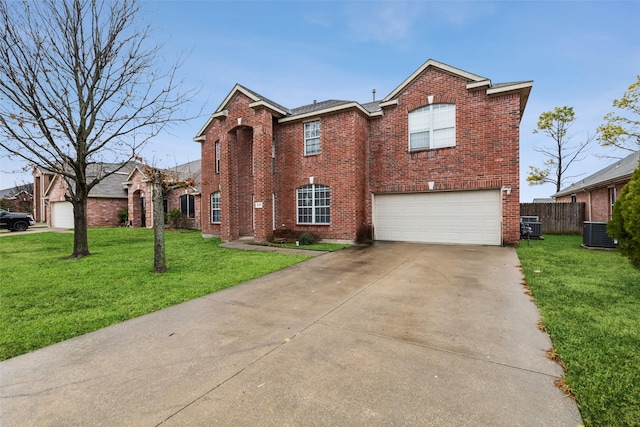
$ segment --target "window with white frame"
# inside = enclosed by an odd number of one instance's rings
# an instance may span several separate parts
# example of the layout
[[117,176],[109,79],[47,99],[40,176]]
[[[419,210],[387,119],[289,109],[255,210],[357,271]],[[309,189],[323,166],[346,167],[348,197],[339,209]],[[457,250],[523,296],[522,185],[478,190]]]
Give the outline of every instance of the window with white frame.
[[419,108],[410,112],[408,117],[409,129],[409,151],[420,150],[456,146],[455,130],[456,110],[454,104],[434,104]]
[[215,143],[215,173],[220,173],[220,143],[221,142],[217,141]]
[[301,187],[297,189],[297,222],[300,224],[330,224],[330,187],[323,185],[312,184]]
[[221,216],[220,195],[219,191],[211,194],[211,223],[221,223]]
[[180,197],[180,207],[181,213],[184,217],[189,218],[195,218],[195,197],[192,195],[186,194],[181,196]]
[[320,120],[304,123],[304,155],[311,155],[320,153]]

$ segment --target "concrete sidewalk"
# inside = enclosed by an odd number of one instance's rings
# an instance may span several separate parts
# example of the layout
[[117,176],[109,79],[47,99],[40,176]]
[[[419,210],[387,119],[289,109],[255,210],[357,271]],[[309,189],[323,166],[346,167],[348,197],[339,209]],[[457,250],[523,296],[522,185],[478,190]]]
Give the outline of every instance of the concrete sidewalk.
[[515,251],[511,248],[378,243],[370,247],[356,247],[320,256],[290,268],[247,283],[0,363],[0,426],[47,425],[142,425],[408,425],[577,426],[582,422],[575,404],[552,385],[561,369],[544,354],[551,345],[548,337],[537,329],[538,312],[524,291]]

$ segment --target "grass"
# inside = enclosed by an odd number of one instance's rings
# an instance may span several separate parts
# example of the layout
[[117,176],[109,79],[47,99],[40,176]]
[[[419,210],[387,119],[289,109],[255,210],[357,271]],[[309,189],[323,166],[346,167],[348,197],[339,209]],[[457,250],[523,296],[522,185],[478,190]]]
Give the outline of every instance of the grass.
[[541,313],[543,322],[553,341],[554,351],[566,368],[565,382],[574,395],[586,426],[609,426],[638,425],[640,418],[640,271],[634,269],[628,261],[614,251],[587,250],[580,247],[582,240],[581,236],[545,236],[545,241],[531,241],[531,247],[523,243],[517,250],[526,279]]
[[199,232],[167,232],[165,236],[168,273],[153,274],[153,230],[124,228],[89,229],[89,242],[92,255],[79,260],[64,259],[72,252],[73,238],[72,233],[45,233],[4,236],[0,240],[0,361],[110,325],[223,289],[295,264],[309,258],[302,255],[235,250],[218,247],[220,239],[204,239]]

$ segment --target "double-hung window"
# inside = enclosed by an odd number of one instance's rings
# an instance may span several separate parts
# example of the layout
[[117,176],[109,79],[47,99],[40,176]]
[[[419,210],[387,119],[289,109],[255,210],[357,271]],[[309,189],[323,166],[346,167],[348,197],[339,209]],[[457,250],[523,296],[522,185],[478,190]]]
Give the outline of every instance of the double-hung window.
[[297,222],[300,224],[330,224],[330,187],[322,185],[312,184],[301,187],[297,189]]
[[211,194],[211,223],[221,223],[221,214],[220,195],[219,191]]
[[422,150],[456,146],[455,129],[456,112],[454,104],[434,104],[419,108],[410,112],[408,117],[409,129],[409,151]]
[[311,155],[320,153],[320,120],[304,123],[304,155]]
[[189,218],[195,218],[195,196],[187,194],[180,196],[180,207],[181,213],[184,217]]

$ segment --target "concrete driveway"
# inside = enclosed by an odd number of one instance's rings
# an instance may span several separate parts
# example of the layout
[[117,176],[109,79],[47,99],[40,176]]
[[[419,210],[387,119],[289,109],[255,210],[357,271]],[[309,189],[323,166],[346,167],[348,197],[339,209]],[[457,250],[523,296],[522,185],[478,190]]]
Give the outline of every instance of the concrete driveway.
[[270,425],[285,426],[330,425],[410,425],[577,426],[582,422],[575,404],[554,387],[554,379],[562,374],[560,368],[545,357],[551,345],[548,337],[537,329],[538,312],[523,288],[518,258],[512,248],[378,243],[370,247],[356,247],[320,256],[290,268],[244,284],[0,363],[0,425],[106,425],[147,426],[162,425]]

